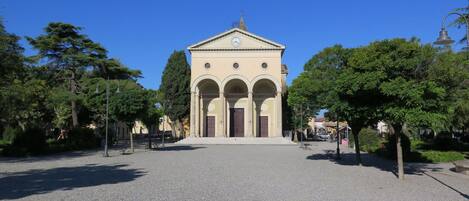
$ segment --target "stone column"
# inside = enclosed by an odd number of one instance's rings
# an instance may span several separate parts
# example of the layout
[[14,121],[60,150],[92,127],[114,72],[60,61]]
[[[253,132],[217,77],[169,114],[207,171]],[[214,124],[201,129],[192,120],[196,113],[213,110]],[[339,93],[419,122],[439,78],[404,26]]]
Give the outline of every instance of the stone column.
[[249,91],[248,94],[247,112],[247,119],[248,123],[246,131],[246,137],[254,137],[253,132],[253,96],[252,91]]
[[226,137],[226,103],[225,99],[224,92],[220,92],[220,104],[221,108],[220,115],[220,122],[219,120],[220,126],[220,133],[222,137]]
[[281,92],[277,92],[276,97],[276,118],[277,122],[276,120],[277,127],[276,125],[277,131],[276,129],[275,137],[281,137],[282,135],[282,96]]
[[195,101],[196,97],[195,96],[195,92],[191,92],[191,96],[190,109],[190,137],[195,137],[195,117],[196,119],[195,110]]
[[200,113],[200,117],[199,124],[200,122],[199,129],[200,127],[199,133],[199,137],[204,137],[204,133],[206,128],[205,127],[205,116],[206,116],[204,111],[205,109],[204,103],[204,99],[202,95],[200,95],[199,98],[199,105]]
[[198,93],[196,93],[195,96],[195,130],[194,134],[196,138],[197,137],[199,136],[200,127],[199,129],[200,123],[200,106],[199,108],[200,104],[200,97]]

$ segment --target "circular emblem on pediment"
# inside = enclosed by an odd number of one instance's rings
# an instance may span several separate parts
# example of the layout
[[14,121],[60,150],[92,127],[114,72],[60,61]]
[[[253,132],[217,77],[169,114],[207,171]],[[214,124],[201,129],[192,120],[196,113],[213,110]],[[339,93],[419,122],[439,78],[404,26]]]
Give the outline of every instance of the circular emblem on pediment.
[[240,46],[241,40],[239,37],[233,37],[231,41],[232,46],[236,48]]

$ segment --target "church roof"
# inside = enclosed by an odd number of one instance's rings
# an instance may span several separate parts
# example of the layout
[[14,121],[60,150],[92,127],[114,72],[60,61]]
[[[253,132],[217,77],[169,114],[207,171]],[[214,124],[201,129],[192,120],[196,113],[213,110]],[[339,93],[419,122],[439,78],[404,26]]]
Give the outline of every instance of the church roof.
[[[202,41],[192,45],[188,47],[189,52],[190,51],[197,50],[211,50],[212,48],[204,48],[200,47],[202,46],[217,40],[226,36],[234,33],[237,32],[259,41],[269,45],[272,48],[266,48],[269,49],[273,49],[282,50],[282,54],[286,46],[275,42],[249,32],[245,30],[243,30],[239,28],[233,28],[229,30],[214,36]],[[230,50],[241,50],[243,49],[235,48],[230,48]],[[267,49],[265,48],[260,48],[263,49]]]

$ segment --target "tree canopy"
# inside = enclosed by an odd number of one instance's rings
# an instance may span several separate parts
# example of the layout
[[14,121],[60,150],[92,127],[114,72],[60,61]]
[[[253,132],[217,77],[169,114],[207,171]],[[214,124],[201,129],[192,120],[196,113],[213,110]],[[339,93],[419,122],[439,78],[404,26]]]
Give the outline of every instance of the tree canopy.
[[190,100],[190,67],[187,61],[186,56],[184,51],[174,51],[169,58],[164,70],[161,83],[160,90],[163,97],[162,99],[165,113],[171,120],[176,125],[172,125],[174,132],[177,128],[176,135],[181,136],[182,132],[184,132],[182,123],[184,118],[188,117],[190,106],[189,104]]

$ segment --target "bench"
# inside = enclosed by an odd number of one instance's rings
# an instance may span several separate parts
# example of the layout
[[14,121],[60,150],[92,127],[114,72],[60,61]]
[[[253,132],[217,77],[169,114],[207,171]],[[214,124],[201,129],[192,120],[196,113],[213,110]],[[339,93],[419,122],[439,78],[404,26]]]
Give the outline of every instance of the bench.
[[455,171],[466,175],[469,175],[469,160],[461,160],[457,161],[454,161],[453,163],[455,166]]

